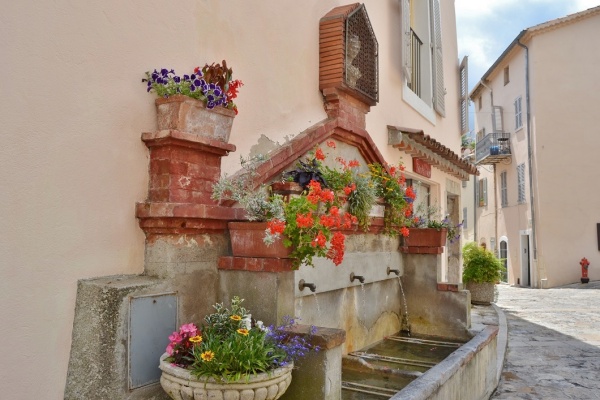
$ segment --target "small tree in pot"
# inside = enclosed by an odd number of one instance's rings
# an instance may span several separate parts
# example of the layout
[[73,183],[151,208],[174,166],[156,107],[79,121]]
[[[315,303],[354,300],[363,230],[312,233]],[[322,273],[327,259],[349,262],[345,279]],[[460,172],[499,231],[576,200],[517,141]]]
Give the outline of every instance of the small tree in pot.
[[471,292],[471,302],[474,304],[490,304],[494,299],[494,294],[495,284],[501,279],[502,273],[505,269],[501,260],[495,256],[492,252],[486,249],[474,242],[469,242],[463,248],[463,263],[464,267],[462,277],[467,289]]

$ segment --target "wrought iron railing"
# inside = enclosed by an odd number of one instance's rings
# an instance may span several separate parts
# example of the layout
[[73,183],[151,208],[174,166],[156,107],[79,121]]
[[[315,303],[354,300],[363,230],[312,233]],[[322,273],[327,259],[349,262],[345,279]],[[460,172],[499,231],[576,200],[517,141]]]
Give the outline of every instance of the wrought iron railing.
[[485,136],[480,140],[476,144],[475,160],[476,164],[485,163],[496,163],[511,156],[510,139],[510,133],[506,132],[493,132]]
[[421,50],[423,43],[411,28],[410,33],[411,64],[411,81],[408,86],[412,91],[420,97],[421,95]]

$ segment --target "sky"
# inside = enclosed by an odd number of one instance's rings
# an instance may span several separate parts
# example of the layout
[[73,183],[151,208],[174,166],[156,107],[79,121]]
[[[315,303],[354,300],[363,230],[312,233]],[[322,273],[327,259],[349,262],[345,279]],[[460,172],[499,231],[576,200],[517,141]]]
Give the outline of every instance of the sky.
[[455,0],[457,26],[459,61],[467,54],[469,61],[469,92],[483,75],[521,31],[532,26],[600,5],[600,0]]

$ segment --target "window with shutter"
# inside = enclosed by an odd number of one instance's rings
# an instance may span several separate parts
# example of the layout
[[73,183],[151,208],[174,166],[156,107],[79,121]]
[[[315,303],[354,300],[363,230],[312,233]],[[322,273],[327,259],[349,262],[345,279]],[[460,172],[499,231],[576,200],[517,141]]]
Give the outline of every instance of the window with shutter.
[[517,167],[518,189],[518,202],[520,203],[524,203],[525,201],[525,164],[519,164]]
[[410,0],[401,0],[402,26],[403,33],[402,48],[402,58],[403,72],[408,84],[411,85],[412,73],[411,41],[410,6]]
[[460,84],[460,112],[461,134],[469,133],[468,103],[469,99],[468,88],[468,58],[469,57],[465,56],[462,61],[459,68]]
[[402,34],[402,74],[404,78],[405,85],[403,89],[403,100],[428,120],[435,124],[437,114],[445,117],[445,93],[443,69],[441,4],[440,0],[399,0],[401,8]]
[[501,175],[501,206],[505,208],[508,204],[507,187],[507,174],[508,173],[504,172]]
[[520,129],[522,126],[522,107],[521,96],[520,96],[515,100],[514,104],[515,112],[515,129]]
[[487,178],[483,178],[479,180],[479,182],[478,189],[476,195],[478,199],[478,203],[479,207],[482,207],[487,206]]
[[496,132],[504,132],[503,128],[502,113],[503,110],[501,106],[494,106],[493,109],[493,115],[492,119],[493,125],[493,131]]
[[432,21],[431,26],[433,31],[431,35],[433,42],[433,50],[434,54],[433,59],[433,87],[434,91],[433,96],[433,100],[434,108],[440,115],[445,116],[445,91],[443,75],[442,35],[441,30],[441,25],[440,4],[439,0],[431,0],[431,15]]

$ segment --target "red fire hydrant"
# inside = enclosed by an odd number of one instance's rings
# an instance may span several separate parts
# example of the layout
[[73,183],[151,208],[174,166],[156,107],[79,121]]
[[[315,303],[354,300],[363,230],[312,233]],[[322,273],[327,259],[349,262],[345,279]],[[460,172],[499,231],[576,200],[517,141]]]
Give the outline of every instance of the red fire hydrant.
[[581,283],[588,283],[589,281],[588,274],[589,262],[586,257],[582,258],[580,262],[582,275],[581,279]]

